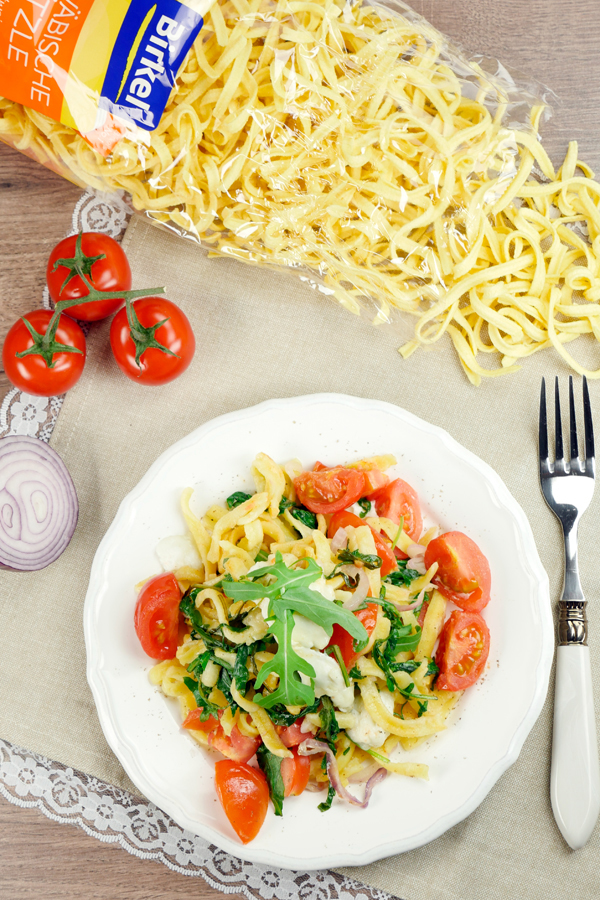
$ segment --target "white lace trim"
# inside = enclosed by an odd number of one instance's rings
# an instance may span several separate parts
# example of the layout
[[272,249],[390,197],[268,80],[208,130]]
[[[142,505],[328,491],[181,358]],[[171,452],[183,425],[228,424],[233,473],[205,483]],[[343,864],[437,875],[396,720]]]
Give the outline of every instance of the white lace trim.
[[[127,792],[0,739],[0,794],[16,806],[37,808],[49,818],[60,823],[76,825],[100,841],[119,844],[128,852],[143,859],[153,859],[184,875],[201,876],[214,888],[224,893],[240,893],[253,900],[388,900],[391,895],[332,872],[298,872],[266,867],[237,859],[204,840],[184,830],[153,804]],[[46,398],[29,395],[15,388],[7,394],[0,408],[0,437],[12,434],[27,434],[48,442],[65,396]],[[122,194],[109,195],[87,190],[75,207],[70,234],[85,230],[103,231],[120,240],[123,236],[131,211]],[[46,287],[42,301],[45,308],[52,307]]]

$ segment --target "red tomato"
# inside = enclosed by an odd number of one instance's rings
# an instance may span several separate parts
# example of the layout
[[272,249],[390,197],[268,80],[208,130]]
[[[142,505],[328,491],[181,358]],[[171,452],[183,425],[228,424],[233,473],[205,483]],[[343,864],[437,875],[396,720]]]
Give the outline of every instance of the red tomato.
[[403,529],[413,541],[417,542],[421,536],[423,524],[419,501],[416,492],[405,482],[401,479],[396,479],[383,488],[379,490],[370,498],[374,501],[377,514],[399,524],[402,516],[404,520]]
[[365,492],[364,496],[368,497],[374,493],[384,488],[389,482],[389,477],[379,469],[376,468],[368,470],[364,470],[363,474],[365,478]]
[[440,669],[436,684],[437,690],[461,691],[473,684],[479,677],[485,666],[489,654],[490,642],[490,633],[484,620],[478,613],[454,610],[444,625],[440,635],[438,649],[436,653],[436,662]]
[[418,617],[418,622],[419,626],[423,627],[424,620],[428,610],[430,601],[425,601],[422,605],[421,610]]
[[[102,233],[87,232],[82,235],[81,248],[86,257],[93,257],[104,254],[105,258],[95,261],[91,267],[89,278],[96,289],[104,291],[126,291],[131,288],[132,280],[130,267],[126,256],[120,245],[111,237]],[[81,298],[89,293],[89,287],[78,274],[62,287],[69,274],[69,267],[59,266],[53,271],[56,262],[60,259],[66,259],[75,257],[77,235],[73,235],[61,241],[52,251],[48,263],[46,277],[50,295],[54,302]],[[79,320],[94,321],[107,317],[117,310],[124,302],[123,298],[94,301],[69,308],[68,315]]]
[[[347,670],[350,670],[360,655],[354,651],[353,639],[351,635],[337,623],[333,625],[332,637],[329,642],[328,646],[338,645]],[[362,623],[370,637],[377,623],[378,605],[371,603],[364,608],[354,612],[355,617]]]
[[290,748],[299,744],[307,738],[312,736],[312,732],[302,732],[301,728],[304,718],[295,721],[291,726],[277,728],[279,736],[283,744],[288,748]]
[[111,323],[110,338],[111,347],[117,364],[126,375],[134,381],[148,385],[161,385],[169,382],[181,375],[191,362],[195,351],[195,338],[189,321],[183,312],[175,304],[163,297],[147,297],[133,301],[133,306],[142,326],[151,327],[165,319],[169,320],[156,330],[155,337],[157,341],[175,354],[174,356],[155,348],[150,348],[144,351],[141,357],[141,369],[135,361],[135,346],[131,336],[125,307],[118,312]]
[[364,475],[361,471],[338,467],[303,473],[294,480],[294,485],[300,502],[314,513],[330,514],[342,510],[351,505],[363,495],[364,487]]
[[207,734],[216,729],[219,723],[217,719],[210,715],[207,720],[203,722],[201,720],[201,712],[200,708],[194,708],[188,715],[182,724],[182,727],[188,729],[201,731]]
[[238,763],[231,760],[219,760],[215,766],[215,780],[217,795],[231,825],[244,844],[254,839],[260,830],[267,814],[269,799],[269,791],[266,778],[261,771],[244,763]]
[[135,629],[143,649],[152,659],[170,659],[174,657],[178,646],[180,588],[173,574],[165,573],[150,580],[143,586],[136,604],[134,619]]
[[217,729],[213,730],[209,735],[209,745],[220,752],[231,760],[240,763],[247,763],[255,754],[262,741],[261,736],[251,737],[242,734],[236,725],[234,725],[230,735],[225,735],[223,728],[219,725]]
[[[397,569],[396,557],[394,552],[391,548],[391,544],[387,543],[380,534],[371,528],[374,539],[376,551],[382,560],[381,575],[384,577]],[[332,539],[338,529],[348,526],[357,527],[366,525],[364,521],[354,514],[346,510],[342,510],[334,514],[328,526],[328,537]]]
[[424,560],[427,567],[431,566],[433,562],[438,562],[439,568],[433,581],[444,596],[466,611],[477,612],[483,609],[490,601],[491,575],[488,561],[475,542],[461,532],[447,532],[430,542],[425,553]]
[[293,750],[293,757],[283,758],[281,762],[281,774],[284,785],[284,797],[300,795],[305,789],[308,783],[310,772],[310,758],[307,756],[300,756],[296,750]]
[[317,461],[314,466],[313,469],[314,472],[317,472],[325,470],[329,467],[319,461]]
[[[63,313],[60,317],[54,341],[76,347],[82,353],[60,352],[53,354],[53,366],[49,368],[44,358],[36,353],[18,359],[16,354],[33,347],[34,341],[21,318],[12,326],[5,339],[2,352],[2,364],[8,378],[19,389],[33,395],[46,396],[58,395],[72,388],[79,379],[83,371],[86,355],[86,344],[85,337],[79,325]],[[41,336],[45,334],[53,314],[50,310],[41,309],[30,312],[24,316]]]

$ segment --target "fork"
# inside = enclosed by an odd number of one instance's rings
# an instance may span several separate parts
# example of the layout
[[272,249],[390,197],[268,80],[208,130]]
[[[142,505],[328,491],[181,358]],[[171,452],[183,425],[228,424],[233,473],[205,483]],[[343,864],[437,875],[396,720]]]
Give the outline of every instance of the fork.
[[548,445],[545,379],[542,379],[540,403],[539,440],[540,482],[545,501],[562,524],[565,549],[564,585],[559,607],[559,613],[551,774],[551,799],[554,816],[564,838],[572,849],[579,849],[586,844],[594,828],[600,809],[600,778],[589,651],[587,640],[586,604],[579,579],[577,556],[577,531],[580,518],[588,507],[593,495],[595,471],[593,428],[587,379],[583,377],[583,392],[585,455],[582,461],[579,456],[572,376],[569,385],[570,460],[564,459],[558,377],[555,383],[555,463],[549,461]]

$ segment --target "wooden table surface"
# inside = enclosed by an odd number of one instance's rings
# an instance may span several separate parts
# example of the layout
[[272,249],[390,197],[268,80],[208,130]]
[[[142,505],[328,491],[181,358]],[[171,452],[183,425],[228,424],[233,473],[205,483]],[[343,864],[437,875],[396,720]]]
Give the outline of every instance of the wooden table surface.
[[[569,140],[578,140],[581,158],[600,171],[600,0],[414,0],[412,6],[467,48],[498,59],[524,73],[527,78],[543,82],[557,94],[553,118],[543,128],[544,143],[556,166],[561,162]],[[230,896],[209,887],[202,879],[181,876],[161,865],[133,857],[114,845],[105,845],[74,827],[53,823],[36,810],[18,809],[0,797],[0,897],[10,900],[60,898],[72,900],[152,900],[156,898],[223,898]],[[80,190],[0,143],[0,342],[17,316],[40,306],[46,261],[51,248],[67,231]],[[0,401],[11,385],[0,371]]]

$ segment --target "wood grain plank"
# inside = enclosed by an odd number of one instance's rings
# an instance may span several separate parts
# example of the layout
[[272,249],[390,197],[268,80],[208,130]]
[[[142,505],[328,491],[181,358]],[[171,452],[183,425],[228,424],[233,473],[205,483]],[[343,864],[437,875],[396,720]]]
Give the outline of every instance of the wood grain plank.
[[202,877],[189,877],[169,870],[162,864],[132,856],[118,845],[101,843],[75,826],[61,825],[46,818],[39,810],[17,808],[0,796],[0,896],[5,900],[137,900],[221,900],[241,895],[225,894],[210,887]]

